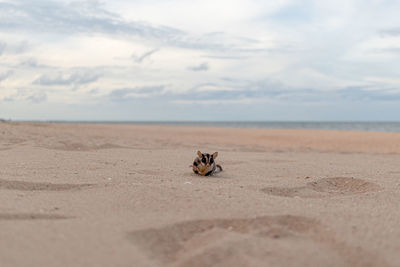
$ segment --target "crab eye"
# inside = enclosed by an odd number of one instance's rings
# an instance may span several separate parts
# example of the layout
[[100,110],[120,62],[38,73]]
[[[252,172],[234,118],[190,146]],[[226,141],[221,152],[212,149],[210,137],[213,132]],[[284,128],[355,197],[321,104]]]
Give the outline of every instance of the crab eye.
[[204,163],[206,163],[206,160],[203,156],[202,161]]

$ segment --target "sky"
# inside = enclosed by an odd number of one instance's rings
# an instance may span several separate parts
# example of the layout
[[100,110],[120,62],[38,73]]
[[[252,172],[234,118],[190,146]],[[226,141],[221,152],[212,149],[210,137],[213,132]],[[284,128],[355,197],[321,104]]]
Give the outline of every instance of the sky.
[[134,1],[110,0],[96,1],[38,0],[0,0],[0,118],[16,120],[133,121],[141,120],[238,121],[400,121],[400,1],[372,0],[339,0],[335,1],[287,0],[266,1],[256,0],[140,0]]

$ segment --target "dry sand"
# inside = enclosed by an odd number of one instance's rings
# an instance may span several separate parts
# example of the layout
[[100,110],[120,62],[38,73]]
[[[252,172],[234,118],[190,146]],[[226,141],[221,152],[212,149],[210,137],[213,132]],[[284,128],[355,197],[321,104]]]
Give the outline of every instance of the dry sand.
[[[0,266],[400,266],[400,133],[382,133],[300,130],[264,130],[152,126],[27,123],[0,123]],[[213,177],[201,177],[194,175],[189,167],[198,149],[205,152],[220,152],[217,161],[225,171]]]

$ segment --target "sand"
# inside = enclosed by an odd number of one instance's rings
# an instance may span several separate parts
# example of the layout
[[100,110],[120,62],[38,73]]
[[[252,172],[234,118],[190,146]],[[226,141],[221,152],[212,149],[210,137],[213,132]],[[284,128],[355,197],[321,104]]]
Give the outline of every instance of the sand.
[[[14,123],[2,122],[0,129],[0,266],[400,266],[400,133],[388,133],[306,130],[269,130],[160,126],[29,123]],[[217,161],[225,170],[214,177],[197,177],[188,166],[192,163],[197,150],[210,153],[219,151]]]

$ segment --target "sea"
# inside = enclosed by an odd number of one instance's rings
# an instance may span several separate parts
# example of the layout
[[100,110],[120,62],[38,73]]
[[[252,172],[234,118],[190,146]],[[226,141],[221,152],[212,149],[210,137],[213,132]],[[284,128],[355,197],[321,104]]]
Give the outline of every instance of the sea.
[[335,130],[365,131],[386,132],[400,132],[400,122],[357,122],[323,121],[83,121],[68,121],[75,123],[95,123],[118,124],[128,124],[151,125],[166,125],[189,126],[217,127],[236,128],[274,129],[312,129]]

